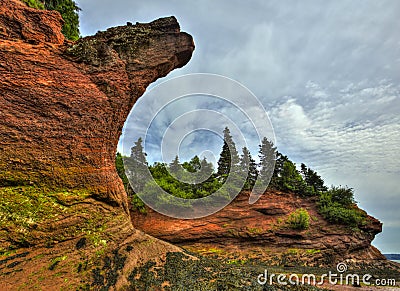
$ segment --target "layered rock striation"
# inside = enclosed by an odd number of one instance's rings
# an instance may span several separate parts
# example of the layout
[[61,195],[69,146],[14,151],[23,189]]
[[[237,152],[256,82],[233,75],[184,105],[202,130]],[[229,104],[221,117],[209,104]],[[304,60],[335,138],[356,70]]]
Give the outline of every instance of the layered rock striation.
[[[164,216],[149,209],[146,214],[133,211],[131,215],[134,226],[156,237],[178,245],[195,252],[212,254],[231,259],[254,259],[274,265],[298,264],[312,266],[332,266],[346,259],[366,263],[375,263],[386,258],[370,244],[375,236],[382,231],[382,224],[375,218],[367,216],[365,225],[353,228],[343,225],[328,223],[318,212],[315,198],[303,198],[291,193],[287,193],[276,191],[268,191],[254,204],[248,205],[249,192],[243,192],[230,204],[222,210],[210,216],[194,220],[180,220]],[[306,209],[310,216],[310,224],[308,228],[303,230],[293,229],[287,223],[289,215],[301,208]]]
[[149,84],[172,70],[183,66],[189,61],[194,47],[192,37],[180,31],[178,23],[174,17],[160,19],[151,23],[117,27],[80,40],[76,44],[65,43],[60,29],[62,22],[59,13],[52,11],[39,11],[27,8],[12,1],[2,1],[0,18],[1,44],[0,58],[1,72],[0,102],[1,106],[0,133],[0,185],[33,185],[48,186],[52,188],[87,188],[100,199],[115,205],[126,205],[123,188],[115,170],[115,152],[124,122],[135,101],[142,95]]
[[179,248],[158,240],[134,229],[129,218],[126,194],[115,168],[115,152],[124,122],[133,105],[151,82],[186,64],[190,59],[195,46],[189,34],[182,32],[175,17],[162,18],[150,23],[116,27],[79,40],[75,43],[65,41],[61,31],[63,20],[57,12],[35,10],[16,0],[0,0],[0,251],[0,290],[29,289],[39,288],[53,290],[63,286],[67,289],[114,288],[129,285],[128,278],[133,268],[151,259],[158,263],[169,252],[182,252]]

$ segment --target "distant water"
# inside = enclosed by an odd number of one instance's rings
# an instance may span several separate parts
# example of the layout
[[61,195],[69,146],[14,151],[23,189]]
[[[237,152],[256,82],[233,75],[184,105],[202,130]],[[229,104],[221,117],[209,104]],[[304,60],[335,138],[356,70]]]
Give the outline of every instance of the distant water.
[[395,262],[400,263],[400,254],[384,254],[385,257],[389,260],[391,260]]

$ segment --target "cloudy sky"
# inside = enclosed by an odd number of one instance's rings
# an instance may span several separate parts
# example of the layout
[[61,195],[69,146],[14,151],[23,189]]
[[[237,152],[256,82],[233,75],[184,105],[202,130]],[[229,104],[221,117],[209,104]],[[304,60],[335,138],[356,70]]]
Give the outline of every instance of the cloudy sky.
[[[196,49],[192,59],[187,66],[170,74],[166,79],[190,73],[211,73],[223,75],[240,82],[253,92],[267,110],[275,131],[277,148],[298,163],[303,162],[319,172],[328,184],[347,185],[354,188],[359,205],[384,223],[384,231],[374,240],[374,244],[385,253],[400,252],[400,189],[399,185],[400,107],[400,35],[398,15],[400,8],[400,1],[371,0],[323,1],[205,0],[194,1],[174,0],[151,0],[147,1],[125,0],[104,1],[94,0],[77,0],[81,9],[81,35],[90,35],[112,26],[123,25],[127,22],[148,22],[163,16],[175,15],[180,23],[182,30],[188,32],[194,37]],[[205,151],[204,144],[209,144],[212,151],[221,140],[216,136],[197,131],[185,142],[192,154]],[[140,102],[152,104],[145,95]],[[176,107],[186,108],[183,103]]]

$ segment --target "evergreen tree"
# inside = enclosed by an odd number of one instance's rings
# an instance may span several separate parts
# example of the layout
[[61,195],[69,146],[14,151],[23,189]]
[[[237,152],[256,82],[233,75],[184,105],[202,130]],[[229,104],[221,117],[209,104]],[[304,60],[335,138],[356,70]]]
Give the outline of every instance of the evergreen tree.
[[196,198],[198,197],[202,197],[207,196],[207,194],[204,190],[213,172],[213,165],[210,163],[208,163],[205,157],[200,161],[199,157],[196,155],[197,156],[193,157],[189,163],[191,169],[194,171],[190,180],[189,180],[192,185],[191,187]]
[[127,176],[126,177],[125,171],[123,159],[122,155],[118,152],[117,151],[115,163],[117,172],[123,183],[125,191],[129,197],[131,195],[134,193],[129,183]]
[[161,179],[167,177],[167,178],[171,177],[174,181],[174,178],[171,176],[166,164],[164,163],[156,162],[151,166],[149,166],[149,170],[154,179]]
[[247,181],[250,187],[249,191],[250,190],[254,187],[254,186],[258,178],[259,173],[257,168],[257,164],[255,160],[253,159],[251,155],[249,156],[250,158],[249,172],[248,174]]
[[140,164],[144,165],[147,167],[146,155],[143,148],[142,143],[143,142],[141,137],[139,137],[137,141],[133,143],[135,144],[131,149],[131,158],[133,159]]
[[332,186],[327,193],[330,197],[332,203],[337,203],[341,205],[346,207],[350,207],[356,203],[355,199],[354,198],[354,192],[353,188],[338,186]]
[[212,175],[214,171],[214,168],[212,163],[207,161],[206,157],[205,157],[201,160],[200,165],[200,177],[201,181],[209,181],[213,179]]
[[240,170],[247,176],[246,181],[244,185],[243,190],[251,190],[254,186],[257,180],[258,174],[257,166],[255,161],[252,157],[250,152],[245,146],[242,150],[242,154],[240,162]]
[[185,180],[185,178],[187,171],[185,174],[185,170],[188,170],[184,167],[189,165],[190,164],[186,162],[182,164],[181,165],[178,157],[177,154],[175,158],[169,165],[169,171],[170,173],[174,179],[177,179],[176,183],[182,183],[179,181],[184,180],[188,181],[187,177]]
[[306,182],[307,184],[308,178],[308,170],[307,166],[303,163],[301,163],[301,173],[303,177],[303,178]]
[[276,155],[275,166],[271,180],[270,184],[273,188],[283,190],[284,188],[282,176],[283,171],[285,162],[289,161],[288,156],[284,155],[278,151],[276,151]]
[[231,170],[231,165],[234,167],[238,165],[240,160],[239,159],[238,153],[236,149],[236,146],[230,134],[230,131],[228,127],[225,127],[224,132],[223,130],[224,136],[224,144],[221,152],[219,161],[218,162],[218,170],[217,172],[219,176],[228,175]]
[[132,207],[142,213],[146,213],[146,209],[144,204],[142,200],[136,195],[131,186],[125,173],[124,163],[124,159],[128,158],[127,157],[123,157],[119,152],[116,155],[116,159],[115,161],[117,172],[123,183],[125,191],[127,195],[130,200],[131,204]]
[[200,159],[196,154],[190,161],[189,163],[194,172],[196,172],[200,170],[201,168],[201,163]]
[[303,163],[301,165],[301,173],[303,177],[304,180],[312,193],[308,193],[314,195],[319,193],[317,192],[327,191],[328,189],[324,184],[324,182],[322,178],[316,172],[309,168]]
[[178,177],[180,172],[182,168],[180,164],[178,155],[176,155],[174,159],[169,165],[169,170],[171,174],[172,174],[176,177]]
[[296,168],[295,164],[289,160],[288,160],[284,162],[282,170],[280,174],[281,187],[282,185],[283,187],[282,191],[283,190],[287,190],[292,191],[298,194],[303,195],[306,188],[305,182],[304,181],[302,177]]
[[273,143],[274,142],[269,141],[266,137],[264,137],[261,143],[261,145],[259,145],[259,156],[260,162],[259,167],[260,165],[259,177],[261,180],[266,181],[271,178],[272,175],[274,171],[274,167],[276,163],[276,148]]
[[64,21],[63,27],[62,28],[62,32],[67,39],[75,41],[75,40],[79,39],[80,34],[79,29],[79,11],[81,10],[77,5],[75,1],[71,0],[21,0],[24,2],[30,7],[38,9],[54,10],[58,11],[61,15]]
[[131,149],[131,154],[129,158],[125,158],[125,162],[128,175],[131,181],[135,182],[135,190],[140,191],[142,190],[145,184],[148,177],[148,164],[146,160],[146,155],[143,150],[142,142],[142,138],[140,138],[133,144],[135,144]]
[[62,32],[67,39],[71,40],[75,40],[79,39],[80,32],[79,31],[79,14],[80,9],[77,5],[74,0],[44,0],[44,5],[47,10],[54,10],[58,11],[61,15],[64,21],[63,27],[62,28]]
[[37,9],[45,9],[44,4],[39,0],[21,0],[26,3],[29,7]]
[[249,171],[250,161],[251,157],[250,152],[247,148],[248,147],[243,147],[242,149],[242,153],[240,161],[240,170],[245,172],[248,173]]
[[273,178],[278,178],[280,177],[283,170],[284,163],[287,161],[289,161],[288,157],[285,155],[284,155],[277,151],[276,156],[275,166],[273,176]]
[[184,162],[182,165],[183,168],[187,171],[193,173],[197,172],[201,167],[201,163],[199,158],[196,154],[189,162]]

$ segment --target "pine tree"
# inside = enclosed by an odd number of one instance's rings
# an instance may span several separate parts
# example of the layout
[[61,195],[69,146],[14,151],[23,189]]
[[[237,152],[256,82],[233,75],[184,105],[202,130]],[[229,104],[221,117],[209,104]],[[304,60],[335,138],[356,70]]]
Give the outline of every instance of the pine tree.
[[146,160],[146,155],[144,152],[142,144],[142,138],[140,138],[133,144],[135,144],[131,149],[131,154],[129,158],[125,158],[124,162],[127,170],[127,174],[130,179],[135,185],[135,191],[141,191],[149,177],[148,170],[148,164]]
[[261,145],[259,145],[259,154],[260,162],[259,167],[260,165],[259,177],[263,182],[265,181],[269,181],[269,180],[273,174],[275,165],[276,157],[276,148],[273,143],[274,142],[269,141],[266,137],[264,137],[261,143]]
[[187,161],[182,164],[182,167],[187,171],[191,173],[194,173],[198,171],[201,167],[201,163],[199,158],[196,154],[188,163]]
[[58,11],[61,15],[64,21],[63,27],[62,28],[62,32],[66,38],[73,41],[78,40],[80,35],[79,26],[79,11],[81,10],[77,5],[75,1],[71,0],[21,0],[24,2],[30,7],[38,9],[54,10]]
[[201,168],[201,163],[200,159],[196,154],[190,161],[189,163],[194,172],[196,172],[200,170]]
[[303,177],[303,178],[306,182],[307,184],[308,178],[308,170],[307,166],[303,163],[301,163],[301,173]]
[[243,190],[251,190],[254,186],[257,180],[258,174],[257,165],[255,161],[252,157],[250,151],[245,147],[243,147],[242,152],[243,152],[241,157],[240,164],[240,169],[245,175],[247,177],[246,180]]
[[251,157],[250,152],[247,148],[248,147],[243,147],[242,149],[242,153],[240,163],[240,167],[241,171],[243,171],[247,173],[249,172],[250,160]]
[[314,195],[319,193],[317,192],[327,191],[328,189],[324,184],[324,182],[320,175],[318,175],[316,171],[314,171],[306,166],[303,162],[301,165],[301,173],[303,177],[304,180],[309,188],[311,193],[307,193],[310,195]]
[[131,158],[132,158],[137,162],[140,164],[144,165],[147,167],[146,155],[143,148],[142,143],[143,142],[141,137],[139,137],[137,141],[133,144],[135,144],[131,149]]
[[224,144],[221,152],[219,161],[218,162],[218,170],[217,172],[219,176],[228,175],[231,170],[231,164],[233,167],[238,166],[240,160],[239,159],[238,153],[236,149],[236,146],[230,134],[230,131],[228,127],[225,127],[224,132],[223,130],[224,136]]
[[181,164],[180,163],[178,155],[176,155],[174,159],[169,165],[169,171],[172,175],[172,176],[178,180],[181,180],[184,174],[184,170]]
[[271,186],[276,189],[283,189],[282,176],[281,178],[282,175],[284,164],[287,160],[288,162],[289,160],[287,156],[282,154],[278,151],[276,151],[276,155],[275,166],[273,172],[272,178],[271,179],[270,186]]
[[128,196],[133,194],[133,191],[127,177],[126,177],[124,165],[124,161],[122,156],[120,153],[117,153],[116,157],[115,155],[115,166],[117,170],[118,175],[121,179],[123,184],[124,184],[125,191]]
[[253,188],[258,178],[259,173],[257,168],[257,164],[255,160],[250,156],[250,161],[249,174],[248,178],[249,184]]
[[172,173],[173,175],[177,175],[181,169],[181,167],[178,155],[176,155],[173,161],[169,164],[169,169],[171,174]]
[[200,165],[200,177],[201,181],[204,181],[212,179],[212,175],[214,171],[214,168],[212,163],[207,161],[206,157],[205,157],[201,160]]
[[288,160],[284,162],[282,170],[280,174],[280,177],[281,185],[285,191],[289,190],[301,195],[305,194],[304,192],[306,189],[306,185],[302,177],[296,168],[296,166],[292,161]]
[[194,162],[194,166],[193,164],[192,167],[197,169],[196,172],[195,176],[193,178],[192,185],[193,193],[195,193],[196,197],[196,198],[208,196],[210,194],[213,192],[207,193],[206,189],[210,187],[209,186],[208,184],[213,180],[213,171],[214,173],[213,165],[212,163],[208,163],[206,158],[204,157],[200,162],[200,159],[196,155],[191,161],[191,163]]
[[37,9],[45,9],[44,4],[39,0],[21,0],[26,3],[29,7]]

